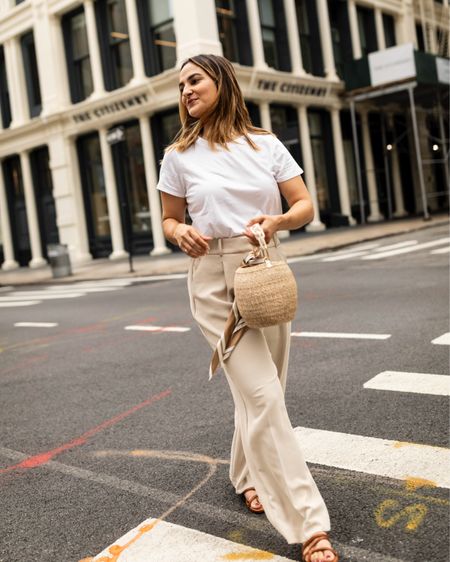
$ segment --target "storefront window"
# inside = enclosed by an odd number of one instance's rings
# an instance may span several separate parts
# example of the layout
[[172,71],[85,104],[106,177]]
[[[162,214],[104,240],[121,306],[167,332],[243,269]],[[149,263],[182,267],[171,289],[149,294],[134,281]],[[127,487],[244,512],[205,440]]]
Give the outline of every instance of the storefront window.
[[311,146],[313,155],[315,175],[318,202],[320,210],[330,210],[329,191],[328,187],[329,181],[327,170],[327,161],[325,144],[323,136],[321,113],[309,111],[308,114],[311,142]]
[[31,117],[35,117],[39,115],[42,110],[39,77],[33,32],[31,32],[22,36],[21,40],[22,52],[27,89],[30,115]]
[[95,2],[97,26],[99,32],[101,49],[105,81],[105,86],[109,91],[126,85],[133,78],[133,71],[129,39],[127,16],[125,6],[125,0],[99,0]]
[[140,23],[145,67],[147,75],[152,76],[174,67],[176,63],[176,40],[174,28],[172,0],[139,0],[137,5],[140,15]]
[[126,197],[128,212],[128,216],[124,217],[125,221],[130,223],[132,235],[140,234],[151,233],[151,225],[148,195],[146,185],[146,179],[139,124],[124,127],[125,136],[124,141],[114,146],[120,156],[120,160],[116,169],[116,180],[124,182],[119,189],[121,199]]
[[80,168],[82,179],[88,229],[91,234],[91,239],[95,240],[100,237],[110,237],[110,223],[107,202],[105,184],[99,139],[97,134],[80,137],[77,142],[79,151]]
[[0,102],[1,116],[3,128],[8,128],[11,122],[11,112],[9,94],[8,84],[6,72],[6,67],[4,54],[4,50],[2,45],[0,45]]
[[93,84],[88,41],[87,36],[85,16],[83,9],[66,15],[63,20],[63,27],[67,62],[72,102],[76,103],[85,99],[93,92]]

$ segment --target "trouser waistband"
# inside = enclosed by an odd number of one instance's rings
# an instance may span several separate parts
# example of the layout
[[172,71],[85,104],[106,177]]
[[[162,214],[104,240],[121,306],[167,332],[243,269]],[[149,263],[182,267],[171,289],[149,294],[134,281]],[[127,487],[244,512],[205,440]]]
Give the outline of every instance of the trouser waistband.
[[[252,244],[246,235],[228,238],[216,238],[208,242],[210,250],[209,254],[213,255],[218,254],[225,254],[242,253],[251,250],[256,247]],[[275,233],[271,240],[267,245],[269,247],[276,247],[280,245],[278,237]]]

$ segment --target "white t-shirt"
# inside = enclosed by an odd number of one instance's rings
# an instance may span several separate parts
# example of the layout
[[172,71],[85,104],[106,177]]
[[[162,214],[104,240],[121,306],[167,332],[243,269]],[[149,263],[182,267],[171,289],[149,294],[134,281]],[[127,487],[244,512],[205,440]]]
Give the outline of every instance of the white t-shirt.
[[242,136],[228,144],[229,152],[216,144],[216,152],[211,150],[206,140],[200,137],[190,148],[183,152],[171,151],[165,154],[161,168],[158,189],[172,195],[186,199],[188,211],[194,227],[202,234],[216,238],[224,238],[242,235],[249,220],[261,214],[274,215],[282,213],[281,196],[277,183],[282,182],[302,174],[303,171],[279,139],[271,135],[249,135],[261,150],[255,151]]

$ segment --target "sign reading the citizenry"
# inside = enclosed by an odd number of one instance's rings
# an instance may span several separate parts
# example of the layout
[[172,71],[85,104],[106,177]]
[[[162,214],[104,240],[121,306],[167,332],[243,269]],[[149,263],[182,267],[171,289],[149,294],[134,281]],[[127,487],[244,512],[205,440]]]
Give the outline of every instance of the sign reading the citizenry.
[[91,110],[84,111],[73,115],[72,117],[75,123],[79,123],[93,120],[93,119],[102,117],[106,115],[115,113],[135,107],[140,106],[148,100],[147,94],[143,94],[132,96],[123,100],[118,101],[106,104]]
[[307,84],[301,84],[277,80],[270,80],[260,79],[257,83],[257,88],[260,90],[288,94],[292,94],[325,97],[329,92],[329,87]]

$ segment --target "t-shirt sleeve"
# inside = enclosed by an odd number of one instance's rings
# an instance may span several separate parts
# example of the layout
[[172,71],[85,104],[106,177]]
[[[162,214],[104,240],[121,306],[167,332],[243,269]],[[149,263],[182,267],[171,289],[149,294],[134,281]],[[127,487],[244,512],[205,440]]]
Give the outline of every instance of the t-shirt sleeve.
[[274,138],[273,161],[273,171],[275,180],[279,183],[290,179],[303,173],[302,167],[300,167],[284,145],[278,138]]
[[185,186],[176,153],[173,149],[172,151],[165,153],[162,161],[157,189],[178,197],[185,198],[186,194]]

